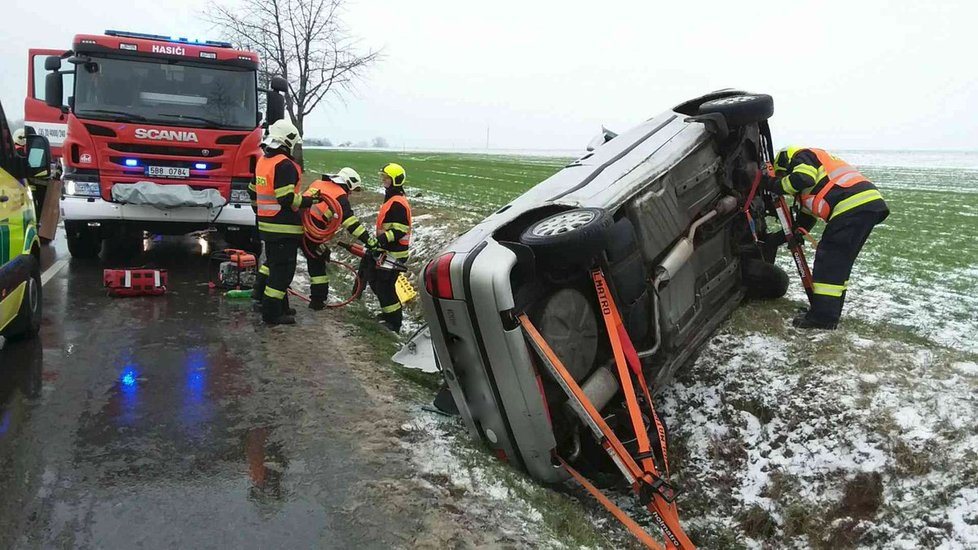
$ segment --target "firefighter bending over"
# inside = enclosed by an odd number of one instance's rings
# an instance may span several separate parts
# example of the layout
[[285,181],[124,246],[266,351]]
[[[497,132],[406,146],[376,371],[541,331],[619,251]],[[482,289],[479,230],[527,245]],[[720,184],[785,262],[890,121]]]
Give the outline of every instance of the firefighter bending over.
[[874,228],[890,214],[880,192],[868,179],[849,164],[823,150],[814,148],[788,147],[779,151],[775,160],[775,177],[766,177],[762,185],[766,190],[779,195],[795,195],[802,211],[796,222],[796,234],[791,237],[796,241],[801,238],[800,229],[808,230],[820,219],[827,223],[817,250],[813,270],[813,294],[811,309],[793,320],[794,327],[809,329],[835,329],[841,316],[850,274],[857,256]]
[[[335,198],[342,210],[340,214],[342,226],[352,236],[358,239],[369,249],[375,249],[378,245],[377,241],[366,229],[355,214],[350,202],[349,193],[361,190],[361,179],[358,173],[350,167],[344,167],[335,175],[325,175],[319,185],[321,194]],[[329,289],[329,277],[327,273],[327,267],[330,261],[331,251],[327,243],[315,244],[304,236],[302,244],[307,261],[311,284],[311,300],[308,307],[314,310],[321,310],[325,308]]]

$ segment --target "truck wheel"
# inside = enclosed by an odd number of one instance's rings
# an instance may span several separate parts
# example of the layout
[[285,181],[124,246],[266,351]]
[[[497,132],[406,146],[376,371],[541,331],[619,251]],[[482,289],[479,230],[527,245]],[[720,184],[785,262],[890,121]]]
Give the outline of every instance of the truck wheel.
[[772,116],[774,111],[773,99],[770,95],[762,94],[747,94],[715,99],[704,103],[699,108],[700,114],[718,113],[723,115],[730,126],[741,126],[766,120]]
[[521,243],[530,247],[538,257],[561,264],[588,263],[605,248],[609,232],[613,222],[612,215],[603,209],[589,207],[573,209],[550,216],[531,225],[523,233],[520,238]]
[[743,283],[747,291],[748,298],[757,299],[776,299],[784,296],[788,290],[789,278],[786,272],[779,267],[763,260],[751,258],[742,263],[742,271]]
[[102,241],[96,230],[79,223],[66,222],[65,225],[66,238],[69,251],[73,258],[88,259],[97,257],[101,251]]
[[3,336],[12,340],[34,338],[37,334],[41,325],[42,311],[42,290],[39,261],[32,257],[32,265],[30,277],[27,281],[23,298],[17,315],[4,331]]

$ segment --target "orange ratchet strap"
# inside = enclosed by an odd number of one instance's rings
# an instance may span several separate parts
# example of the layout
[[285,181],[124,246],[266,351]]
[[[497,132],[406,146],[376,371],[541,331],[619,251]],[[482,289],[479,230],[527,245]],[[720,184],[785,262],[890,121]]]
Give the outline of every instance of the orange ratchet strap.
[[[659,473],[653,460],[653,453],[632,380],[632,372],[637,377],[658,432],[664,470],[668,473],[667,450],[664,429],[653,407],[650,392],[645,381],[637,355],[624,327],[602,271],[594,268],[592,275],[614,355],[620,381],[639,446],[639,454],[633,458],[565,367],[525,314],[520,314],[518,318],[529,343],[553,378],[562,388],[569,398],[568,402],[583,422],[590,430],[628,481],[641,504],[646,507],[665,536],[667,549],[694,549],[695,547],[679,524],[677,509],[674,502],[677,492]],[[649,548],[661,548],[642,531],[644,537],[635,532],[628,522],[621,522]],[[621,511],[606,499],[595,497],[621,521]],[[557,457],[571,475],[581,482],[581,475],[572,470],[561,458]],[[582,482],[591,494],[597,492]]]

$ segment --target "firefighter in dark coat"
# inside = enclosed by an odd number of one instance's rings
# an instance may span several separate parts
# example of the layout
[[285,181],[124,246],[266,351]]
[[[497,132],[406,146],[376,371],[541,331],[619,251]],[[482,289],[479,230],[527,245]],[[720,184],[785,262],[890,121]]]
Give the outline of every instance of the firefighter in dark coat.
[[879,190],[862,174],[846,162],[823,150],[814,148],[788,147],[779,151],[774,162],[775,177],[766,177],[762,185],[766,190],[779,195],[794,195],[802,211],[796,222],[796,233],[791,239],[801,239],[801,229],[807,231],[820,219],[827,223],[817,250],[813,270],[813,293],[811,309],[793,320],[794,327],[806,329],[835,329],[840,318],[853,265],[874,227],[888,216],[889,210]]
[[[385,201],[380,210],[376,223],[376,232],[377,250],[388,257],[403,263],[408,260],[412,220],[411,208],[404,191],[406,173],[403,167],[393,162],[382,168],[381,175],[385,191]],[[403,316],[402,307],[396,289],[396,284],[399,272],[378,267],[371,270],[369,284],[371,289],[377,297],[381,308],[379,319],[387,328],[395,332],[400,332]]]

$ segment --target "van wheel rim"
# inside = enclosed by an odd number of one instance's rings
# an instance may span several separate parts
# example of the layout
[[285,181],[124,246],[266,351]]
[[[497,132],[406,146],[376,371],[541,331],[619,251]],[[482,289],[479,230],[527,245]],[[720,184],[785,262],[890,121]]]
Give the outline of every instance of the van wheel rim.
[[588,211],[570,212],[558,215],[539,223],[532,231],[532,235],[540,237],[552,236],[573,231],[589,223],[595,219],[595,213]]

